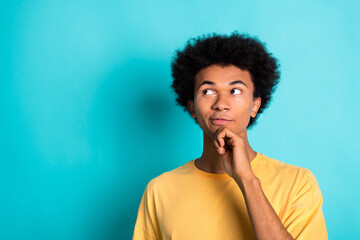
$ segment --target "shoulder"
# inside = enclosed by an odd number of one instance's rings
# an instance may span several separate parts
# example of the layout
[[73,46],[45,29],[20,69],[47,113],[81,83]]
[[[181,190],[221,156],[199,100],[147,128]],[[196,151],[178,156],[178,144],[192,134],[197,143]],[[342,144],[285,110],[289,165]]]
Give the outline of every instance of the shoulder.
[[283,179],[287,179],[289,180],[311,182],[313,185],[316,181],[316,178],[310,170],[304,167],[300,167],[295,165],[288,164],[284,162],[278,160],[261,154],[261,157],[255,166],[255,171],[258,171],[262,175],[266,175],[267,178],[275,178],[279,177]]
[[262,155],[258,162],[254,166],[254,172],[257,177],[261,180],[262,184],[270,190],[268,191],[280,191],[280,189],[287,191],[294,197],[299,196],[309,191],[313,193],[315,198],[321,198],[321,194],[316,177],[314,175],[308,168],[302,167],[297,166],[285,163],[276,159],[268,157],[262,154]]
[[264,190],[268,196],[274,196],[274,198],[281,195],[294,207],[307,206],[311,206],[319,204],[322,202],[322,195],[317,180],[312,172],[307,168],[288,164],[273,158],[262,155],[258,162],[254,166],[254,171],[255,173],[261,181]]
[[163,173],[152,179],[147,185],[147,190],[154,191],[161,189],[173,187],[175,185],[182,179],[181,176],[186,177],[186,176],[190,176],[192,172],[191,171],[189,166],[193,160],[192,160],[176,168],[169,171]]

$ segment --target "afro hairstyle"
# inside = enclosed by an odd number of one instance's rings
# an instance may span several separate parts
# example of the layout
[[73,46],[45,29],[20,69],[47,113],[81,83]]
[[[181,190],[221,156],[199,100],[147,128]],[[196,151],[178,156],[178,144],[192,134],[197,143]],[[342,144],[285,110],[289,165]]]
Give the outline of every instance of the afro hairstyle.
[[[171,87],[177,95],[176,102],[186,111],[190,114],[187,104],[188,100],[194,100],[194,87],[196,74],[201,70],[213,64],[224,66],[232,65],[236,66],[242,70],[246,70],[250,72],[251,78],[254,85],[253,98],[261,97],[261,105],[255,118],[251,117],[247,128],[251,128],[255,123],[259,115],[267,108],[280,77],[279,64],[276,58],[273,57],[271,53],[267,52],[265,45],[256,38],[252,37],[247,34],[241,34],[234,32],[229,35],[223,35],[215,33],[200,36],[196,38],[189,39],[182,50],[176,50],[171,63],[171,73],[173,80]],[[198,124],[197,119],[194,120]]]

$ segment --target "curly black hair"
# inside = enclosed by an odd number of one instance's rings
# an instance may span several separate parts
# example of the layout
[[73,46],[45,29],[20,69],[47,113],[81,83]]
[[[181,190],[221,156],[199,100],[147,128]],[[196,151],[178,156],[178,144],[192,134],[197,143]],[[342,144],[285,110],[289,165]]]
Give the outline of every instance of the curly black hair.
[[252,127],[259,115],[267,108],[280,77],[279,64],[276,58],[270,53],[266,51],[265,44],[259,41],[256,37],[252,37],[247,34],[241,34],[234,32],[228,36],[215,33],[200,36],[200,37],[189,39],[182,50],[176,50],[171,64],[171,68],[173,80],[171,87],[177,95],[176,101],[178,105],[182,106],[185,112],[188,111],[187,104],[188,100],[194,100],[194,87],[196,74],[201,70],[211,65],[215,64],[224,66],[233,65],[243,70],[247,70],[250,72],[254,86],[254,98],[261,97],[261,105],[255,118],[251,117],[247,128]]

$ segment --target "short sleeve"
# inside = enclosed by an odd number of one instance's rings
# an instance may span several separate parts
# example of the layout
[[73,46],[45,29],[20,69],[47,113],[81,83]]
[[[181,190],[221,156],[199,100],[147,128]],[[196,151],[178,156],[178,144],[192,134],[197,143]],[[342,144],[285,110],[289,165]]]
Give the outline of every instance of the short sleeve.
[[154,240],[161,239],[160,234],[158,223],[156,215],[156,210],[153,191],[151,181],[147,186],[142,197],[139,208],[136,222],[133,235],[133,240]]
[[297,192],[292,202],[287,215],[283,224],[284,226],[294,239],[301,240],[315,239],[318,240],[324,240],[328,239],[327,231],[323,214],[322,209],[323,198],[315,176],[310,172],[312,171],[306,169],[305,176],[299,185]]

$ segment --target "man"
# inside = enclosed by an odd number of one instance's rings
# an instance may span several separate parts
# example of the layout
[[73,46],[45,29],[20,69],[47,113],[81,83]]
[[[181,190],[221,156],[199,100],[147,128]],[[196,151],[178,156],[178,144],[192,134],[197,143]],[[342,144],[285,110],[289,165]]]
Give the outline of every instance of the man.
[[203,156],[155,178],[148,183],[141,201],[133,236],[133,240],[144,239],[262,239],[314,239],[319,240],[328,238],[322,210],[322,195],[314,175],[307,169],[286,164],[257,152],[252,149],[247,139],[247,129],[253,126],[257,118],[268,105],[280,75],[277,62],[258,39],[234,32],[230,36],[214,34],[189,40],[184,49],[177,52],[172,64],[173,88],[177,95],[177,103],[189,112],[203,131]]

